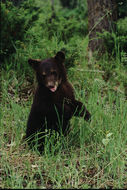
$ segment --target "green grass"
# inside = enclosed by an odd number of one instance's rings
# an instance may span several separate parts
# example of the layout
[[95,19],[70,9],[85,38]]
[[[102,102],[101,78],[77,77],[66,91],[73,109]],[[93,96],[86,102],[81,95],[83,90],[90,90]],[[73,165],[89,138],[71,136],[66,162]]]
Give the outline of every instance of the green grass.
[[[4,17],[2,39],[4,39],[2,53],[4,60],[0,69],[0,188],[24,189],[49,188],[59,189],[68,188],[80,188],[84,189],[93,188],[127,188],[127,54],[125,53],[126,39],[126,26],[125,28],[126,19],[119,19],[117,23],[118,29],[118,35],[106,33],[102,35],[107,43],[107,49],[111,53],[100,60],[86,60],[88,43],[87,10],[86,1],[82,1],[78,9],[72,10],[63,9],[60,5],[59,1],[55,1],[55,5],[56,19],[49,23],[51,16],[51,1],[44,2],[39,0],[37,2],[33,1],[29,1],[22,8],[9,6],[2,8]],[[53,55],[62,48],[66,53],[66,65],[68,69],[68,77],[72,84],[75,90],[76,98],[83,102],[92,115],[91,123],[88,123],[81,118],[73,117],[71,121],[71,131],[66,138],[57,134],[53,133],[51,137],[47,136],[46,140],[44,153],[40,155],[35,146],[34,150],[29,149],[27,142],[22,141],[26,130],[26,125],[32,102],[33,93],[35,78],[27,62],[28,58],[43,59]],[[11,50],[7,62],[5,58],[8,54],[8,48],[16,51],[13,55]],[[17,20],[21,25],[21,29],[16,34],[17,29]],[[8,22],[12,29],[12,33],[8,28]],[[23,37],[23,41],[19,40],[19,36]],[[110,56],[112,51],[114,56]]]
[[[32,101],[32,83],[28,80],[31,71],[27,74],[24,72],[29,69],[25,67],[20,74],[20,65],[14,69],[12,64],[1,71],[2,96],[2,100],[0,104],[1,109],[0,144],[0,188],[53,188],[81,188],[85,189],[90,188],[127,188],[127,138],[127,102],[122,81],[118,82],[118,76],[117,69],[113,71],[117,74],[113,79],[111,78],[107,81],[105,81],[103,76],[106,71],[100,70],[100,63],[89,65],[86,61],[82,61],[82,66],[79,62],[75,67],[68,70],[68,77],[75,89],[76,98],[82,101],[86,106],[92,115],[91,123],[87,123],[81,118],[73,117],[71,121],[71,133],[66,137],[61,137],[55,134],[49,140],[47,136],[47,141],[43,155],[41,155],[35,150],[30,150],[26,142],[23,142],[23,137],[25,134],[27,120]],[[55,144],[52,143],[57,136],[57,140]],[[51,152],[49,149],[50,142],[52,145]]]

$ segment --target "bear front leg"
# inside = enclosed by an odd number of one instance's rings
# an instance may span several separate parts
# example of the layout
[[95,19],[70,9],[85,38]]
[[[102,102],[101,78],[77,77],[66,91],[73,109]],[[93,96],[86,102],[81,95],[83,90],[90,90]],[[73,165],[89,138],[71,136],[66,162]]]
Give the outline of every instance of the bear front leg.
[[75,116],[85,117],[83,118],[87,121],[89,121],[91,117],[91,115],[84,105],[79,101],[75,100],[73,103],[73,107],[74,115]]
[[[44,131],[45,129],[44,125],[45,123],[44,118],[39,112],[32,110],[31,111],[28,119],[26,133],[26,138],[28,142],[28,143],[31,147],[35,145],[36,144],[35,140],[36,141],[35,135],[40,132]],[[38,140],[38,145],[39,143],[43,144],[43,140],[41,137],[41,140]],[[43,134],[39,134],[41,135],[38,135],[38,138],[42,136],[43,136]]]

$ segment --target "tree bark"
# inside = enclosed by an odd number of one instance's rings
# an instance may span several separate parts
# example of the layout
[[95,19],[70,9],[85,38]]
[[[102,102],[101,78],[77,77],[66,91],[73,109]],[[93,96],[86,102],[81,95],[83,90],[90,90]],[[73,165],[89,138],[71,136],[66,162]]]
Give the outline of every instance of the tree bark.
[[115,0],[87,0],[88,8],[88,21],[89,39],[88,50],[93,53],[93,52],[97,51],[99,54],[99,55],[104,53],[105,51],[104,43],[103,39],[98,37],[97,33],[101,33],[105,30],[110,32],[115,30],[114,20],[115,22],[117,18],[116,9],[116,4]]

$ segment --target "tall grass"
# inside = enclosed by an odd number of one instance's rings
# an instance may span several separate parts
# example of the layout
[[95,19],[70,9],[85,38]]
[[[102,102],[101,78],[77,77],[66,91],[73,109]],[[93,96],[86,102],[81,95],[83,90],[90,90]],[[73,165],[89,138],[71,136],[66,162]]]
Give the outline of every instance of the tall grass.
[[[84,189],[93,188],[127,188],[127,159],[127,85],[127,78],[126,69],[127,63],[126,54],[120,50],[126,50],[126,19],[117,23],[118,27],[118,32],[122,37],[118,37],[114,34],[105,33],[101,36],[110,44],[107,44],[107,50],[112,48],[113,56],[108,54],[103,57],[99,60],[87,60],[87,53],[88,37],[85,35],[88,33],[87,24],[87,9],[85,0],[80,3],[79,8],[72,10],[62,9],[58,1],[56,1],[56,18],[50,22],[52,14],[50,1],[44,2],[39,0],[37,1],[30,0],[18,8],[11,6],[2,5],[3,16],[8,22],[12,29],[12,33],[8,33],[9,31],[6,22],[3,22],[4,29],[2,35],[5,43],[2,44],[7,48],[3,47],[2,52],[4,59],[3,65],[0,71],[0,127],[0,188],[24,188],[28,189],[45,188],[80,188]],[[91,123],[87,123],[83,118],[74,117],[71,119],[70,132],[66,137],[50,131],[46,136],[44,154],[39,154],[36,143],[33,151],[28,147],[27,143],[24,139],[26,129],[26,125],[32,102],[35,79],[34,75],[27,62],[28,58],[32,58],[43,59],[52,56],[61,49],[65,51],[66,55],[66,60],[65,65],[68,69],[68,77],[74,87],[76,98],[83,102],[92,115]],[[17,26],[16,23],[25,23],[21,27],[20,33],[15,33]],[[23,40],[17,40],[19,34]],[[6,61],[7,52],[10,52],[9,56]],[[9,51],[13,48],[13,52]]]
[[71,121],[71,130],[67,137],[61,136],[54,132],[46,138],[45,145],[45,150],[41,156],[36,148],[33,150],[29,149],[26,142],[22,141],[25,134],[26,124],[32,101],[32,93],[31,93],[33,78],[31,83],[30,79],[34,75],[27,65],[23,56],[24,63],[15,64],[19,56],[18,52],[12,60],[10,58],[10,65],[6,64],[1,73],[2,94],[1,109],[0,143],[0,187],[3,188],[82,188],[126,188],[127,184],[126,180],[127,176],[126,172],[127,166],[126,158],[127,154],[127,104],[126,97],[124,93],[124,87],[121,80],[118,84],[118,77],[120,73],[117,69],[121,67],[119,62],[116,58],[116,67],[113,71],[114,73],[114,80],[112,76],[106,82],[104,76],[107,70],[101,70],[109,63],[105,60],[99,61],[92,65],[89,65],[82,55],[82,53],[79,54],[78,64],[75,64],[75,67],[68,70],[68,77],[75,89],[76,98],[83,102],[92,115],[91,123],[88,123],[81,118],[73,117]]

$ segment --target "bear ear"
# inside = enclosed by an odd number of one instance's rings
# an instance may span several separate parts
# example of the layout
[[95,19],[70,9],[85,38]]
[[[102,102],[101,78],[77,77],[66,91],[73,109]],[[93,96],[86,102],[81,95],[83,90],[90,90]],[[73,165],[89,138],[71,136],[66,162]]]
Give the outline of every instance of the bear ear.
[[62,51],[58,51],[60,52],[57,52],[56,56],[55,54],[55,59],[58,60],[58,61],[63,63],[65,59],[65,55]]
[[32,68],[36,70],[38,67],[41,61],[42,60],[36,59],[28,59],[28,64],[29,62],[30,66],[34,67]]

